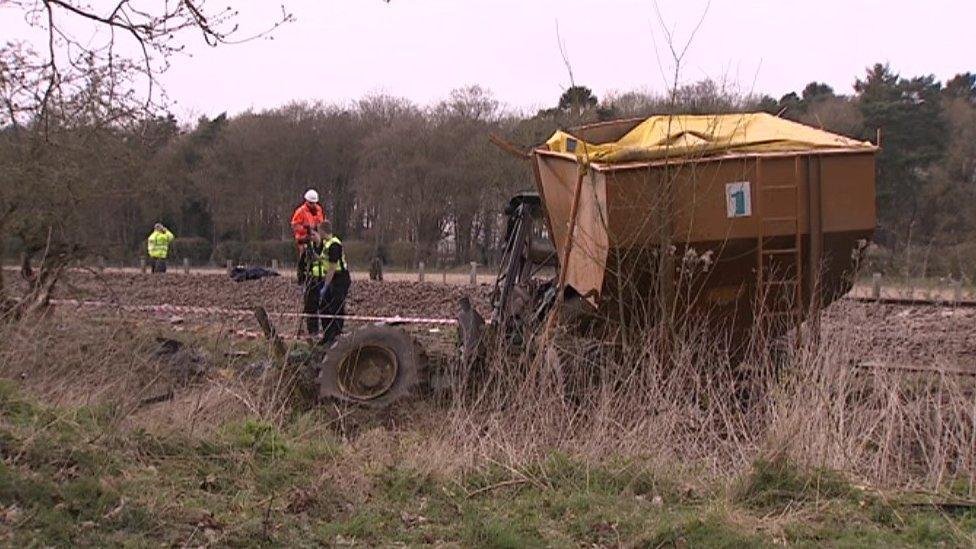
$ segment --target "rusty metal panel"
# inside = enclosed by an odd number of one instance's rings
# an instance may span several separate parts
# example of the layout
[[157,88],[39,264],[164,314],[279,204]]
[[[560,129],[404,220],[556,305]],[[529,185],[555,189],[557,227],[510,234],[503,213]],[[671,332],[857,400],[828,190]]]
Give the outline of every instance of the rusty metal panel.
[[[606,183],[604,175],[592,171],[583,176],[579,204],[566,277],[566,283],[584,296],[600,296],[606,271],[609,246]],[[576,163],[559,157],[536,155],[535,159],[542,181],[540,192],[544,199],[555,246],[562,262],[570,221],[570,215],[578,170]],[[592,303],[596,304],[596,298],[591,298]]]
[[[875,225],[874,152],[828,151],[737,155],[682,161],[591,167],[585,178],[566,282],[581,293],[594,293],[594,303],[647,307],[654,296],[658,267],[654,267],[655,258],[674,256],[679,270],[682,254],[713,254],[714,266],[700,278],[692,300],[681,305],[688,308],[700,306],[727,311],[736,322],[748,326],[753,320],[750,311],[763,269],[776,261],[762,261],[763,247],[769,255],[783,254],[799,287],[800,305],[807,306],[816,287],[825,305],[850,286],[851,249],[872,235]],[[579,166],[573,156],[536,150],[537,176],[557,250],[562,250]],[[812,212],[820,223],[812,223],[818,234],[810,238]],[[814,262],[820,263],[820,279],[813,278]],[[732,205],[731,191],[738,193]]]
[[821,195],[823,214],[823,229],[826,233],[864,229],[874,229],[876,224],[875,187],[875,162],[873,152],[862,154],[834,155],[821,157]]

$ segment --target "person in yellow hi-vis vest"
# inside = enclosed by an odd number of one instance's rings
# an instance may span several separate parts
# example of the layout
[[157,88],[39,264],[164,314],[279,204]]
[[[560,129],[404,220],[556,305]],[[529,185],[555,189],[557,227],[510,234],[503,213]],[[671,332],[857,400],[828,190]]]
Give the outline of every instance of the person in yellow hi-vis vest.
[[[306,265],[307,273],[305,282],[304,311],[307,315],[307,327],[309,336],[317,337],[321,325],[322,333],[322,343],[328,346],[336,340],[342,331],[344,323],[342,316],[346,314],[345,303],[351,284],[351,278],[340,239],[332,233],[330,222],[324,221],[311,231],[310,241],[306,251],[309,255]],[[335,318],[321,319],[312,315],[328,315]]]
[[160,223],[155,223],[154,230],[149,236],[147,242],[148,253],[153,273],[166,273],[166,260],[168,255],[169,247],[175,236],[164,226]]

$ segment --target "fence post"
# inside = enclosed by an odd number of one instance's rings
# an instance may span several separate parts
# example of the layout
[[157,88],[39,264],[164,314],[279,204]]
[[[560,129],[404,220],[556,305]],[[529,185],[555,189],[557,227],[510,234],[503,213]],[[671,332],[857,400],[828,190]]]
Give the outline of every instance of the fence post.
[[477,285],[477,262],[472,261],[470,264],[471,269],[470,272],[470,285]]
[[140,261],[140,270],[142,274],[145,274],[147,270],[147,262],[145,258],[141,258]]
[[184,274],[189,275],[190,273],[190,263],[189,258],[185,257],[183,259],[183,266]]
[[422,260],[419,263],[418,277],[418,281],[420,282],[424,282],[425,280],[425,264]]
[[101,256],[99,256],[98,261],[98,268],[99,272],[104,272],[105,268],[105,258]]
[[442,275],[442,282],[443,284],[447,284],[447,279],[448,269],[446,265],[443,266]]
[[271,264],[271,266],[272,270],[277,271],[279,270],[279,263],[278,259],[272,259]]
[[232,273],[233,268],[233,264],[232,260],[228,259],[227,261],[226,259],[226,269],[228,276]]
[[882,277],[881,273],[873,272],[872,283],[873,283],[872,290],[872,296],[875,301],[880,302],[881,298],[881,281]]

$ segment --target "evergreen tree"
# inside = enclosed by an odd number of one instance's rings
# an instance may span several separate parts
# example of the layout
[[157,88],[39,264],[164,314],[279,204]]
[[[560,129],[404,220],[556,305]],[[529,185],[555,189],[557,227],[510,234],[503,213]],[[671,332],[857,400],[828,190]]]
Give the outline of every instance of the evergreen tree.
[[920,208],[919,198],[931,169],[944,153],[946,144],[946,125],[941,115],[941,86],[932,75],[905,79],[893,72],[888,65],[877,64],[867,70],[864,80],[858,79],[854,86],[864,120],[863,138],[873,140],[881,133],[881,151],[877,158],[877,191],[879,212],[880,240],[892,244],[905,241],[913,236],[913,230],[918,228]]

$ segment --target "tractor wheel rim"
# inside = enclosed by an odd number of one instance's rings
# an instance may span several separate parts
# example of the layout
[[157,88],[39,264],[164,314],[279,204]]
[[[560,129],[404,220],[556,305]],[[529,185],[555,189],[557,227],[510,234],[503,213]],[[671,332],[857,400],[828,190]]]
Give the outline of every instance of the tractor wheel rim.
[[365,345],[347,354],[341,361],[337,370],[339,389],[349,397],[358,400],[371,400],[379,397],[386,393],[394,384],[397,378],[399,367],[395,353],[385,347],[373,345]]

